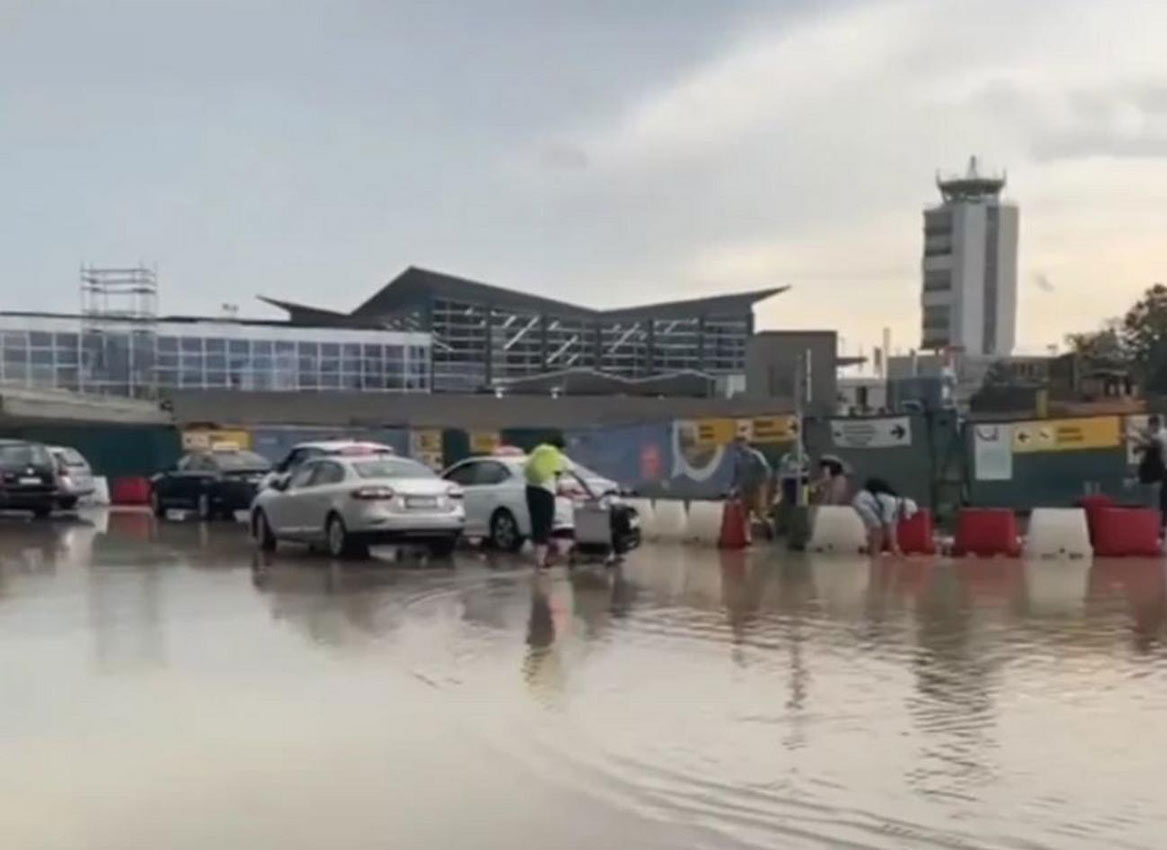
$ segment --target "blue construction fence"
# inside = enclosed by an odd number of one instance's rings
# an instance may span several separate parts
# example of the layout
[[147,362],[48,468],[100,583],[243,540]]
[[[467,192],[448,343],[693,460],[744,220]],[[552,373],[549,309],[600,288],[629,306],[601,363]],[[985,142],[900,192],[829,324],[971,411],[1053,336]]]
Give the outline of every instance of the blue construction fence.
[[732,481],[734,436],[743,435],[777,467],[795,448],[799,435],[812,462],[831,454],[843,461],[857,486],[869,477],[879,477],[944,518],[962,505],[1027,509],[1038,506],[1068,506],[1087,493],[1105,493],[1126,504],[1146,504],[1149,494],[1136,478],[1137,456],[1132,438],[1146,428],[1146,416],[1118,415],[1023,421],[968,421],[949,411],[866,418],[810,418],[800,421],[789,415],[737,419],[711,419],[569,429],[520,428],[495,431],[413,428],[312,428],[282,425],[221,427],[27,425],[8,429],[1,435],[74,446],[88,456],[98,475],[147,475],[171,465],[182,452],[226,443],[257,451],[275,463],[299,442],[348,438],[378,441],[439,469],[472,455],[487,454],[505,445],[528,450],[554,433],[564,437],[573,460],[647,497],[688,499],[715,498],[725,493]]

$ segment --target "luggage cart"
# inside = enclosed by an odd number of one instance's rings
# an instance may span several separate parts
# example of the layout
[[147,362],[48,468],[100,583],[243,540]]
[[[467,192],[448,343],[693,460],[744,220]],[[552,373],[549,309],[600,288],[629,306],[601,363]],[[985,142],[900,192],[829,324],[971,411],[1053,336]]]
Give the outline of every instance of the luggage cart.
[[575,501],[573,510],[574,544],[569,559],[569,564],[600,560],[607,564],[616,563],[628,552],[639,547],[641,540],[640,516],[637,510],[623,501],[615,493],[596,494],[581,477],[577,479],[585,494]]

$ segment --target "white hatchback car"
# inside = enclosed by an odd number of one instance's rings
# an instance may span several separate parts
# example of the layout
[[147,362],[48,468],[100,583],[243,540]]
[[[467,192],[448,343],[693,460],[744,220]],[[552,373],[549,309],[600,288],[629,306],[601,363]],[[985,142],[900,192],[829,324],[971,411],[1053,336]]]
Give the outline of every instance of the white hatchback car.
[[452,554],[462,533],[465,519],[461,488],[442,480],[430,469],[411,459],[381,454],[323,456],[300,465],[288,480],[281,480],[256,495],[251,507],[251,529],[258,546],[270,551],[282,540],[325,544],[333,557],[366,557],[369,545],[384,543],[412,543],[426,546],[434,556],[444,557]]
[[60,446],[46,446],[56,465],[58,486],[57,505],[61,510],[70,510],[76,506],[80,500],[92,495],[95,491],[95,484],[90,466],[86,459],[75,448]]
[[[528,457],[519,453],[467,458],[442,473],[445,480],[459,486],[463,490],[466,519],[465,535],[485,539],[495,548],[505,551],[517,551],[531,534],[532,528],[526,501],[526,484],[523,470]],[[556,500],[555,533],[570,532],[574,527],[574,499],[589,493],[596,496],[620,492],[617,483],[573,462],[573,481],[567,481]]]

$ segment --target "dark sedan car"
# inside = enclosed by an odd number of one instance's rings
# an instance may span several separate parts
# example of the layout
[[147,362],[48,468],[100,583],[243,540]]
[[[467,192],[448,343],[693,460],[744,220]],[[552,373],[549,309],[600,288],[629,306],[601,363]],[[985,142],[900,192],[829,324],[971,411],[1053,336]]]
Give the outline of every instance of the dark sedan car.
[[39,519],[51,515],[56,500],[57,482],[55,461],[45,446],[38,443],[14,440],[0,440],[0,509],[30,511]]
[[209,520],[218,517],[232,518],[235,511],[249,508],[259,483],[271,467],[270,461],[253,452],[237,450],[195,452],[184,456],[173,469],[157,475],[152,479],[151,506],[157,517],[162,518],[169,508],[194,510],[200,519]]

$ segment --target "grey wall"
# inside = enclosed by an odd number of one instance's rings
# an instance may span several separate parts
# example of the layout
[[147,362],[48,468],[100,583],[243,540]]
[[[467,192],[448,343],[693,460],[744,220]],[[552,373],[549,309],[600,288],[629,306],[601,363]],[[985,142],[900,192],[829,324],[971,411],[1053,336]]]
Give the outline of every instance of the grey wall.
[[811,379],[812,397],[809,411],[827,414],[834,413],[837,397],[837,333],[833,331],[770,331],[756,334],[747,344],[746,363],[746,396],[755,399],[770,398],[793,399],[799,360],[809,349],[811,353]]
[[474,430],[533,427],[574,428],[596,425],[633,424],[710,417],[746,417],[793,412],[790,398],[676,399],[609,396],[582,397],[516,396],[499,399],[489,395],[442,395],[369,393],[220,391],[179,391],[172,395],[175,422],[181,425],[204,423],[223,425],[273,424],[371,427],[396,426],[456,428]]

